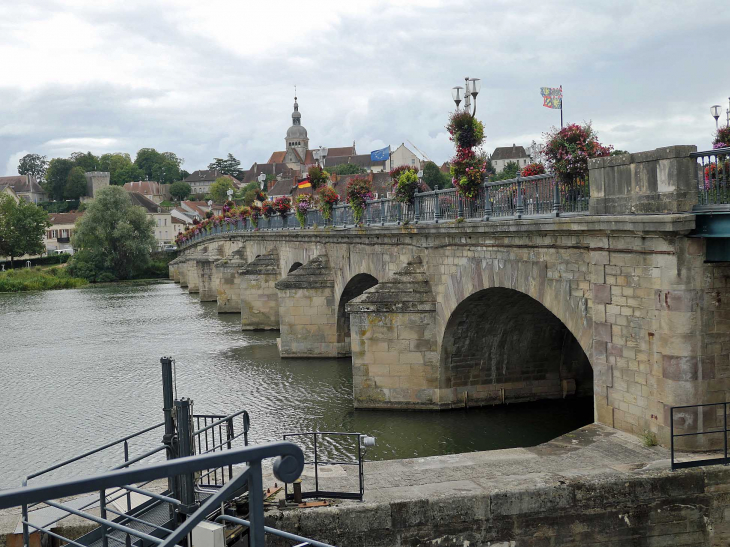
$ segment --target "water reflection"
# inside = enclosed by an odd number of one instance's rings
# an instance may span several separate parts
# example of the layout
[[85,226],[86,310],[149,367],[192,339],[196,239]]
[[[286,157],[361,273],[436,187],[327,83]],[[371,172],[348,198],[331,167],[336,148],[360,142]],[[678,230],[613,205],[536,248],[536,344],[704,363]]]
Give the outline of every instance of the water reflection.
[[[379,444],[367,452],[370,459],[386,459],[534,445],[592,421],[591,401],[564,401],[442,412],[355,411],[352,406],[352,377],[349,359],[279,359],[276,344],[277,332],[240,332],[239,314],[217,315],[215,303],[202,303],[173,283],[110,286],[27,294],[0,294],[0,344],[2,351],[0,395],[5,416],[0,425],[3,442],[0,454],[0,487],[17,486],[23,475],[162,420],[159,357],[171,354],[176,360],[178,395],[193,398],[195,412],[225,414],[245,407],[251,413],[251,442],[278,441],[283,433],[310,430],[359,431],[377,436]],[[61,477],[110,466],[110,456],[104,454],[92,462],[59,471]],[[155,431],[133,448],[133,455],[160,441]]]

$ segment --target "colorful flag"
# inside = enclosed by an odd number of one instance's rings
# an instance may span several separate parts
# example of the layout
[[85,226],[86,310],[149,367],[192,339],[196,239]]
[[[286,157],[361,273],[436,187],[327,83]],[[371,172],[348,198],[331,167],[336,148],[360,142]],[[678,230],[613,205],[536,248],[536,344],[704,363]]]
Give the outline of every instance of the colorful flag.
[[371,161],[384,161],[390,158],[390,145],[386,146],[385,148],[379,150],[371,151]]
[[309,188],[311,187],[311,183],[309,178],[307,177],[299,180],[298,181],[297,187],[301,189],[304,188]]
[[562,109],[562,85],[558,88],[541,87],[540,90],[541,94],[544,99],[543,106],[548,108],[555,109]]

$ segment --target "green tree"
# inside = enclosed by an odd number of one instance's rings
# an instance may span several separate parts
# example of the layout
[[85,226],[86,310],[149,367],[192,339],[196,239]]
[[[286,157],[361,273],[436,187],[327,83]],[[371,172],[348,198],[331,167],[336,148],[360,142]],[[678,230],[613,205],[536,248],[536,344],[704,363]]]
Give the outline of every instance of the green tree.
[[334,173],[341,175],[345,175],[360,174],[365,173],[365,170],[359,166],[355,164],[347,163],[342,164],[338,165],[334,168]]
[[137,153],[134,163],[142,172],[144,178],[148,180],[153,180],[153,168],[165,160],[164,156],[158,152],[153,148],[142,148]]
[[221,173],[226,174],[233,176],[240,170],[240,161],[235,158],[231,153],[228,153],[227,158],[224,159],[220,158],[214,158],[214,161],[208,165],[208,169],[218,169]]
[[183,181],[178,181],[171,184],[170,188],[170,192],[173,197],[177,198],[178,202],[188,197],[192,191],[191,186],[187,183]]
[[72,168],[68,175],[66,186],[64,190],[64,198],[68,200],[77,200],[82,196],[86,196],[87,187],[87,183],[84,169],[79,166]]
[[499,173],[495,174],[490,177],[490,181],[498,181],[511,179],[516,178],[519,168],[518,164],[514,161],[510,161],[505,164],[503,170]]
[[610,155],[613,156],[621,155],[630,153],[628,151],[616,149],[616,150],[611,151]]
[[59,201],[64,199],[64,195],[69,174],[74,167],[73,160],[62,158],[53,158],[50,162],[46,174],[46,184],[45,188],[52,198]]
[[29,175],[34,176],[39,183],[43,183],[45,181],[45,177],[48,166],[48,162],[46,156],[30,153],[32,154],[27,154],[20,159],[17,170],[20,175]]
[[122,185],[133,180],[139,180],[139,177],[133,179],[125,180],[130,177],[122,175],[131,168],[138,169],[133,163],[128,153],[108,153],[100,156],[99,161],[99,170],[109,172],[110,174],[110,184],[115,185]]
[[72,241],[74,248],[80,250],[69,261],[69,272],[73,275],[82,276],[93,281],[105,274],[107,279],[110,274],[119,279],[127,279],[148,266],[151,252],[156,246],[154,235],[154,221],[148,217],[144,209],[133,205],[126,190],[115,186],[110,186],[100,190],[94,200],[89,205],[85,213],[77,222]]
[[99,170],[100,163],[100,159],[91,152],[90,151],[86,153],[80,152],[75,152],[71,154],[69,159],[74,163],[74,165],[82,168],[84,172],[96,171]]
[[134,164],[130,164],[116,172],[114,185],[122,186],[128,182],[137,181],[143,180],[145,178],[142,170],[138,166]]
[[233,182],[228,176],[221,176],[216,179],[214,183],[210,187],[210,193],[214,202],[217,203],[222,203],[227,200],[227,191],[230,189],[234,189]]
[[0,255],[10,257],[11,267],[15,258],[25,255],[35,255],[42,254],[45,250],[43,239],[46,228],[50,226],[47,212],[43,209],[22,199],[17,203],[10,195],[0,194]]
[[448,173],[443,173],[435,163],[430,160],[423,165],[423,175],[422,180],[430,189],[434,189],[438,185],[440,189],[443,189],[451,186],[451,177]]
[[180,167],[184,160],[178,157],[173,152],[165,152],[161,153],[152,148],[142,148],[137,153],[134,163],[141,171],[142,175],[138,180],[155,180],[161,183],[171,183],[183,179]]

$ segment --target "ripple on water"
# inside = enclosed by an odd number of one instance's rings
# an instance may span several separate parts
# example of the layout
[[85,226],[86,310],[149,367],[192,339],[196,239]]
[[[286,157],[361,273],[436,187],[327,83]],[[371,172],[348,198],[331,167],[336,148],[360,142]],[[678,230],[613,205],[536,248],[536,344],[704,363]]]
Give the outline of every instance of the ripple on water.
[[[202,303],[173,283],[110,286],[20,294],[0,294],[0,345],[2,352],[0,395],[5,416],[0,425],[3,442],[0,454],[0,487],[16,486],[24,475],[162,420],[159,357],[171,354],[176,360],[177,394],[193,398],[195,412],[225,414],[244,408],[251,414],[251,441],[258,443],[281,439],[283,433],[313,430],[362,432],[378,436],[378,446],[368,451],[369,459],[384,459],[442,454],[537,444],[592,421],[591,402],[557,402],[441,412],[355,411],[352,406],[352,380],[350,363],[345,359],[279,359],[275,341],[278,333],[240,331],[238,314],[217,315],[215,303]],[[60,470],[53,477],[70,476],[118,464],[122,449],[117,453],[105,452],[92,459]],[[153,430],[130,447],[132,456],[158,444],[161,435]],[[349,447],[342,443],[328,442],[322,447],[326,454],[343,456]]]

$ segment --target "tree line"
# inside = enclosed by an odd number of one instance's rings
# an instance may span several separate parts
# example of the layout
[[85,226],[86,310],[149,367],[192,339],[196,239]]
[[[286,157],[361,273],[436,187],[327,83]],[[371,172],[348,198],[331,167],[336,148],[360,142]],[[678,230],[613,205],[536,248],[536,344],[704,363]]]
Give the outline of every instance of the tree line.
[[108,153],[98,156],[90,152],[75,152],[67,158],[54,158],[49,161],[46,156],[35,154],[28,154],[19,160],[18,171],[20,175],[33,175],[53,201],[76,200],[86,194],[86,185],[85,172],[100,171],[110,172],[110,185],[121,186],[128,182],[143,180],[153,180],[163,183],[172,183],[183,179],[190,174],[181,167],[184,159],[171,152],[159,152],[153,148],[141,148],[133,161],[129,153]]

